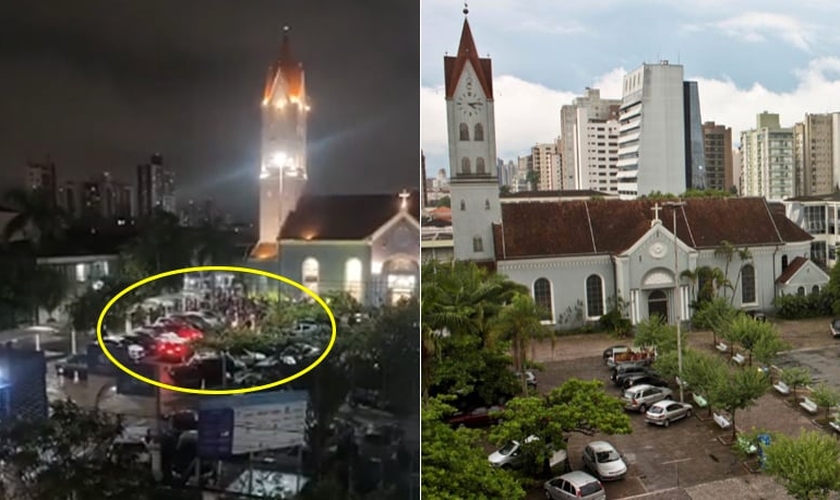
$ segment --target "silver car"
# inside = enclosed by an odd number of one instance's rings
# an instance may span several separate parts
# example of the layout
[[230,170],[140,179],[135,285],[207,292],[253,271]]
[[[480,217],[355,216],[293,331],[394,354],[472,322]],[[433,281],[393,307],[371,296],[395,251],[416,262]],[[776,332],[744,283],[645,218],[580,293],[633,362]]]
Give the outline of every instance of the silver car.
[[670,400],[665,400],[654,403],[646,413],[645,418],[647,423],[668,427],[671,422],[688,417],[692,416],[692,405],[687,403],[682,403]]
[[606,500],[606,495],[603,486],[598,479],[582,471],[573,471],[552,479],[544,483],[544,490],[546,497],[550,500]]
[[669,388],[650,386],[652,385],[642,384],[630,388],[625,391],[622,399],[627,410],[637,411],[640,413],[644,413],[655,403],[665,399],[669,399],[673,393]]
[[627,466],[623,459],[622,455],[609,443],[605,441],[592,441],[584,449],[582,458],[585,468],[594,473],[601,481],[606,481],[623,479],[627,472]]

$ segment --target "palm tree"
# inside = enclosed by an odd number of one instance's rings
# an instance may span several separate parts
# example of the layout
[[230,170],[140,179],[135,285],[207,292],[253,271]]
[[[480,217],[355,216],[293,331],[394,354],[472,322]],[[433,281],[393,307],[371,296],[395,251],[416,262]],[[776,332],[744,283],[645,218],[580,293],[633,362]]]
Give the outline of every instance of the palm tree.
[[37,246],[45,246],[56,243],[68,226],[68,215],[55,202],[48,191],[40,189],[32,190],[17,188],[5,192],[5,200],[17,213],[7,224],[2,235],[7,242],[19,234],[29,239]]
[[514,367],[523,385],[523,393],[527,395],[527,379],[521,375],[527,367],[527,350],[531,340],[536,339],[542,339],[551,336],[551,331],[541,322],[542,312],[529,294],[517,293],[513,298],[510,304],[506,305],[499,313],[494,322],[494,326],[500,334],[506,337],[512,342],[514,357]]
[[[736,252],[736,248],[732,244],[726,240],[720,242],[720,246],[716,248],[714,254],[717,257],[723,257],[726,261],[724,272],[725,279],[729,280],[729,267]],[[724,292],[724,297],[726,297],[726,292]],[[734,296],[734,290],[733,293]]]

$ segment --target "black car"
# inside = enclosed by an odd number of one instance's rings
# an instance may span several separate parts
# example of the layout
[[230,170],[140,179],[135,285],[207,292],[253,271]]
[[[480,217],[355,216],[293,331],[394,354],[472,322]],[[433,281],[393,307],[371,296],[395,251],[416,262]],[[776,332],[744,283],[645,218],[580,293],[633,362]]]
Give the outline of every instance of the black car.
[[[221,357],[215,357],[201,359],[197,358],[187,364],[172,366],[168,370],[174,384],[179,387],[192,388],[200,388],[203,382],[205,388],[218,387],[222,385],[223,381],[223,363]],[[224,368],[226,369],[228,378],[232,376],[237,370],[237,362],[228,356]]]
[[79,379],[86,379],[88,374],[88,360],[86,355],[82,354],[75,354],[64,360],[57,362],[55,366],[57,375],[72,378],[78,374]]
[[623,384],[626,379],[636,376],[645,375],[649,375],[653,374],[650,368],[646,366],[632,366],[618,372],[614,380],[616,386],[623,387]]
[[835,318],[830,324],[830,329],[831,333],[834,338],[839,338],[840,336],[840,318]]
[[641,370],[647,368],[645,364],[641,363],[634,362],[624,363],[611,368],[610,371],[610,380],[615,381],[617,377],[626,373],[641,373],[640,369]]
[[660,377],[654,374],[646,374],[642,375],[637,375],[629,376],[623,379],[621,387],[627,389],[633,386],[643,384],[659,387],[666,387],[669,385],[667,381]]

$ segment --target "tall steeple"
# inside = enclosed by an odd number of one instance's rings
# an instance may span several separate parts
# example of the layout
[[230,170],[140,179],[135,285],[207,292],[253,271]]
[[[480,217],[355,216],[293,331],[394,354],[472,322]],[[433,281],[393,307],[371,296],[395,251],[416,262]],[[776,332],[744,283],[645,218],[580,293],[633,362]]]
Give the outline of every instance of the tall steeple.
[[297,206],[308,179],[306,142],[307,120],[310,107],[307,97],[303,65],[295,59],[292,51],[288,25],[283,30],[283,36],[278,57],[269,65],[262,102],[262,159],[259,172],[260,182],[260,229],[259,244],[251,254],[258,259],[275,259],[278,254],[277,242],[287,217]]
[[456,88],[467,62],[471,64],[487,99],[493,99],[492,88],[492,66],[490,58],[480,58],[471,30],[467,16],[469,11],[466,3],[464,9],[464,20],[457,55],[444,57],[446,98],[450,98],[454,95]]

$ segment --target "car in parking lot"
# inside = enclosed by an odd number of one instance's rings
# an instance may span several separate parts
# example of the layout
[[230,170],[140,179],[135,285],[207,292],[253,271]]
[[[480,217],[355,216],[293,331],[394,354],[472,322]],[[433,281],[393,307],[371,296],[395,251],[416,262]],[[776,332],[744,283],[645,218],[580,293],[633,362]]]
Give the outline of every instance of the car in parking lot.
[[60,361],[55,364],[56,372],[59,377],[73,377],[77,376],[81,379],[86,379],[88,374],[88,360],[86,355],[82,354],[75,354],[64,360]]
[[606,495],[602,484],[598,479],[582,471],[573,471],[547,481],[544,485],[544,490],[546,497],[550,500],[606,500]]
[[497,423],[499,419],[499,414],[504,408],[501,406],[492,406],[488,407],[480,407],[467,412],[459,413],[449,418],[448,423],[452,426],[456,427],[460,426],[469,427],[485,427]]
[[613,370],[611,375],[611,379],[616,385],[620,387],[624,379],[631,376],[651,374],[652,370],[649,367],[638,364],[630,364],[628,365],[622,365]]
[[659,387],[669,387],[669,382],[653,373],[648,373],[646,374],[637,374],[623,378],[621,386],[625,390],[636,385],[644,384]]
[[622,399],[627,410],[636,411],[640,413],[644,413],[655,403],[671,397],[672,393],[671,389],[662,387],[657,387],[649,385],[638,385],[625,390]]
[[602,355],[605,362],[613,357],[614,353],[618,351],[626,351],[629,347],[625,345],[616,345],[607,348],[603,351]]
[[621,454],[617,451],[613,445],[605,441],[592,441],[584,448],[582,458],[585,468],[592,472],[602,481],[616,480],[623,479],[626,475],[628,469]]
[[668,399],[657,402],[650,406],[645,415],[645,421],[649,424],[653,424],[668,427],[671,422],[692,416],[693,408],[691,404],[678,402]]
[[835,338],[839,338],[840,336],[840,318],[834,318],[830,324],[830,331],[833,337]]
[[[524,465],[523,458],[522,447],[520,442],[515,440],[511,440],[501,448],[489,455],[488,460],[492,466],[505,469],[516,469],[520,468]],[[525,439],[525,443],[530,443],[539,440],[539,437],[532,435]]]

